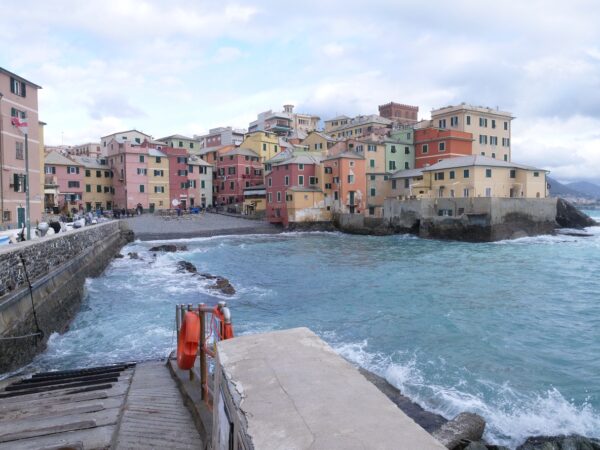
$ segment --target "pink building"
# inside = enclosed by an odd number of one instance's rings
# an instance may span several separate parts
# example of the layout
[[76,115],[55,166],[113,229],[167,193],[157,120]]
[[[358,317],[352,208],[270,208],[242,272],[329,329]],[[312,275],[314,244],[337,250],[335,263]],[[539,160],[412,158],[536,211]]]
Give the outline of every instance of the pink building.
[[188,166],[188,155],[187,149],[164,146],[159,149],[167,155],[169,162],[169,183],[170,201],[172,206],[175,200],[180,204],[183,209],[190,207],[195,206],[189,197]]
[[219,155],[217,163],[217,176],[215,182],[218,187],[217,205],[232,204],[239,204],[243,203],[244,197],[244,189],[253,186],[257,186],[263,184],[263,167],[259,159],[259,155],[252,150],[244,148],[236,148]]
[[[66,157],[55,151],[50,151],[45,158],[45,184],[50,185],[57,186],[57,198],[52,199],[61,212],[77,212],[84,209],[82,201],[84,183],[83,181],[84,169],[82,165]],[[50,203],[49,199],[46,203]]]
[[284,227],[288,227],[288,213],[286,205],[286,191],[295,188],[317,188],[320,159],[314,156],[308,155],[297,155],[271,164],[271,171],[267,174],[265,183],[267,195],[266,202],[266,216],[268,221],[272,223],[282,223]]
[[27,120],[29,125],[28,136],[30,211],[30,222],[33,227],[41,218],[43,200],[42,185],[43,153],[40,142],[42,138],[40,122],[38,116],[38,91],[41,87],[19,76],[0,67],[0,223],[0,227],[15,227],[24,225],[26,214],[26,195],[24,190],[15,191],[15,175],[22,176],[25,172],[25,142],[24,135],[12,123],[12,119]]
[[135,209],[139,203],[145,209],[149,208],[148,187],[148,148],[140,145],[129,142],[118,142],[114,139],[108,142],[106,146],[108,158],[108,164],[113,172],[113,185],[114,191],[113,202],[113,209]]

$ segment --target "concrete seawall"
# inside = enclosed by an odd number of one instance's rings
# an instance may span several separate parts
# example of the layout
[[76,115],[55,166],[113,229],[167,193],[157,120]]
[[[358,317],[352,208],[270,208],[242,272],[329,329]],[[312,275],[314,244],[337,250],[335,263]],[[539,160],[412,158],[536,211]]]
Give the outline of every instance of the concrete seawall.
[[[37,241],[32,241],[13,246],[6,247],[0,250],[0,373],[12,370],[31,361],[34,356],[45,349],[46,343],[51,333],[64,331],[78,310],[82,297],[84,282],[87,277],[99,275],[118,251],[132,236],[124,224],[118,221],[93,226],[67,233],[62,233]],[[29,335],[37,333],[27,277],[31,283],[34,306],[39,325],[44,337],[35,336],[23,337],[16,339],[5,339]],[[21,259],[21,255],[26,263],[24,268]]]

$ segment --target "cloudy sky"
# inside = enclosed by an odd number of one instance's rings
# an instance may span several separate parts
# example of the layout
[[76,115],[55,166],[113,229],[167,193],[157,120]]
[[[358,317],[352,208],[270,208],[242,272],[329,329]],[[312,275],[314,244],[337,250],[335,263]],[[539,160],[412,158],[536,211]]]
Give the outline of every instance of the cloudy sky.
[[394,101],[419,105],[421,118],[429,118],[431,108],[464,102],[509,110],[517,117],[513,125],[513,160],[547,168],[560,180],[600,180],[600,1],[503,0],[357,1],[304,0],[293,4],[283,1],[123,0],[25,0],[0,17],[0,65],[44,87],[40,94],[40,119],[47,122],[47,144],[74,144],[98,140],[101,135],[134,127],[157,137],[173,134],[200,134],[215,126],[246,127],[258,112],[292,103],[299,110],[326,118],[336,114],[376,113],[378,104]]

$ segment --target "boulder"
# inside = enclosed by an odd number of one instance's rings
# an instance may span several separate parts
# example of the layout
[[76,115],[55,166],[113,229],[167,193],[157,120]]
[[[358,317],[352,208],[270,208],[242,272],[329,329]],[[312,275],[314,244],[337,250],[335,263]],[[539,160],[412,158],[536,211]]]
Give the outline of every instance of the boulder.
[[218,290],[227,295],[232,295],[236,292],[234,288],[229,281],[229,280],[223,277],[218,276],[218,277],[214,278],[216,279],[215,284],[209,286],[209,289]]
[[199,275],[204,278],[207,279],[213,279],[217,278],[217,277],[208,273],[200,273]]
[[119,253],[115,255],[114,258],[124,258],[124,255]]
[[128,255],[130,259],[139,259],[139,256],[137,252],[129,252]]
[[187,251],[187,246],[178,246],[171,244],[163,244],[165,245],[154,246],[156,247],[152,247],[148,250],[151,252],[170,252],[183,251]]
[[177,262],[177,272],[184,273],[182,272],[197,273],[197,268],[191,263],[187,261],[182,261]]
[[516,450],[600,450],[600,439],[587,438],[579,435],[571,435],[567,436],[563,435],[557,436],[538,436],[529,438],[521,445]]
[[563,228],[574,228],[579,229],[597,225],[598,223],[575,207],[573,204],[561,198],[557,199],[557,205],[556,222]]
[[480,441],[482,437],[485,427],[485,420],[480,416],[473,413],[464,412],[459,414],[451,420],[444,424],[437,430],[432,433],[432,436],[442,443],[446,447],[451,450],[458,448],[466,441]]

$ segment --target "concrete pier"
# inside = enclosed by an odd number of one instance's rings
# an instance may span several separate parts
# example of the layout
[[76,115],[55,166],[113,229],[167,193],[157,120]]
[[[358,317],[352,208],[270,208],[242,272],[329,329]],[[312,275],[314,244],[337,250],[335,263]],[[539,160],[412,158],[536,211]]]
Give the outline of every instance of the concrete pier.
[[216,397],[213,412],[213,448],[232,448],[281,449],[352,449],[441,450],[446,448],[401,411],[382,393],[362,376],[358,370],[338,355],[323,341],[306,327],[288,330],[240,337],[218,342],[218,359],[215,371],[215,391],[221,393]]

